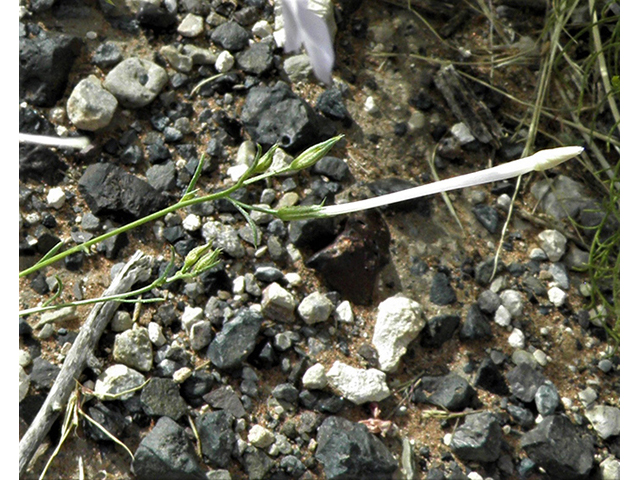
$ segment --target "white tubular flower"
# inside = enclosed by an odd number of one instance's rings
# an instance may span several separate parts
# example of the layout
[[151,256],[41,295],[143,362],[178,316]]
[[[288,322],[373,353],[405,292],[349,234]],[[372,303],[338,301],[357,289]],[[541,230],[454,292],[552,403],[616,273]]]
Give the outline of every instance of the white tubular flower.
[[334,54],[332,41],[329,29],[324,19],[311,10],[308,5],[308,0],[281,0],[285,32],[285,53],[297,51],[304,45],[311,62],[313,70],[318,79],[329,85],[332,81],[331,74],[334,62]]
[[530,156],[483,170],[462,175],[372,198],[343,204],[325,206],[315,213],[320,216],[335,216],[383,206],[447,191],[475,186],[516,177],[534,171],[542,171],[556,166],[582,153],[585,148],[578,146],[569,146],[542,150]]

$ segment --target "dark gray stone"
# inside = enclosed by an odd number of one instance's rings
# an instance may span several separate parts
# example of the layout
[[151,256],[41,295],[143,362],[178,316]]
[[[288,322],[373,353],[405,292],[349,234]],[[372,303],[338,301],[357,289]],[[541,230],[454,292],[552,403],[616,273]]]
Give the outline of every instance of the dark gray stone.
[[139,9],[136,13],[136,18],[140,25],[140,26],[152,29],[159,32],[172,30],[178,22],[176,12],[170,12],[164,8],[149,2],[141,2]]
[[465,319],[459,332],[460,339],[464,341],[473,340],[490,337],[492,335],[490,324],[484,316],[477,304],[472,304],[467,313],[466,319]]
[[151,431],[141,442],[135,453],[132,467],[136,480],[156,480],[160,479],[167,480],[206,480],[206,475],[200,467],[194,447],[189,441],[183,428],[174,421],[168,417],[161,417]]
[[300,405],[306,409],[328,414],[336,414],[340,412],[344,406],[345,400],[341,397],[335,395],[331,393],[318,390],[304,390],[300,392],[299,399]]
[[66,170],[69,168],[59,157],[56,153],[49,148],[44,146],[37,146],[21,144],[19,148],[19,179],[23,181],[34,180],[49,185],[57,185],[64,179]]
[[[419,385],[414,392],[414,401],[421,403],[428,403],[439,406],[449,411],[461,411],[468,407],[475,393],[473,389],[465,379],[454,373],[440,377],[423,377]],[[428,396],[425,390],[432,393]]]
[[423,330],[420,342],[422,346],[438,348],[439,347],[452,338],[456,329],[460,323],[460,316],[448,314],[434,316],[427,321],[427,328]]
[[303,462],[299,459],[293,455],[285,455],[280,461],[280,468],[283,470],[289,475],[295,479],[299,478],[304,474],[307,469]]
[[210,392],[203,396],[204,400],[214,409],[221,409],[232,415],[234,417],[239,418],[244,416],[246,412],[240,399],[231,386],[224,386]]
[[246,73],[259,76],[263,75],[272,69],[274,61],[273,48],[271,44],[265,42],[253,43],[248,49],[241,52],[236,55],[236,61],[239,67]]
[[68,76],[75,61],[81,52],[83,41],[79,38],[64,34],[49,33],[41,30],[38,36],[31,38],[24,36],[19,37],[19,99],[37,107],[53,107],[64,95],[68,80]]
[[275,464],[275,462],[263,451],[251,445],[249,445],[243,454],[241,461],[248,476],[249,480],[262,480],[268,473]]
[[247,30],[234,21],[230,21],[215,28],[209,37],[213,42],[220,47],[231,52],[237,52],[245,48],[249,43],[251,36]]
[[564,415],[552,415],[545,418],[532,430],[524,434],[520,441],[520,445],[525,451],[530,459],[538,466],[544,468],[550,477],[569,480],[578,480],[587,478],[592,469],[594,461],[594,449],[592,440],[588,437]]
[[506,378],[509,385],[514,396],[520,400],[526,403],[533,401],[538,388],[544,383],[546,379],[544,375],[533,367],[528,363],[522,363],[507,373]]
[[198,430],[202,447],[202,452],[208,463],[220,468],[226,468],[230,465],[232,453],[234,449],[236,441],[236,437],[233,428],[233,416],[224,411],[214,411],[205,413],[196,419],[196,427]]
[[[476,280],[479,284],[484,286],[489,284],[494,270],[494,266],[495,258],[491,257],[477,264],[474,270],[474,275]],[[498,264],[496,271],[496,276],[505,271],[505,264],[499,259]]]
[[332,480],[352,480],[368,479],[375,480],[391,480],[398,467],[398,463],[392,454],[380,439],[370,433],[364,425],[352,422],[340,417],[331,416],[324,420],[318,430],[317,438],[318,444],[315,457],[323,466],[325,478]]
[[448,305],[453,303],[457,300],[455,291],[450,284],[448,275],[443,272],[436,272],[433,278],[430,291],[430,298],[431,302],[437,305]]
[[541,415],[546,416],[553,414],[560,404],[560,397],[556,388],[551,382],[544,382],[537,390],[534,398],[537,410]]
[[478,368],[474,382],[475,386],[496,394],[501,396],[509,394],[509,388],[501,371],[491,358],[483,359]]
[[331,119],[342,121],[346,128],[350,127],[352,120],[344,102],[343,96],[341,90],[335,87],[326,90],[319,95],[316,103],[316,107],[322,114]]
[[283,82],[278,82],[273,87],[257,86],[250,89],[242,109],[241,120],[252,139],[267,149],[277,143],[283,148],[293,153],[330,138],[335,132],[335,128],[325,119],[315,112],[311,106],[293,92],[289,86]]
[[320,160],[312,167],[311,171],[316,174],[323,175],[332,180],[340,182],[341,181],[346,180],[350,173],[348,165],[343,159],[330,156],[326,156]]
[[501,220],[497,210],[490,206],[483,204],[478,204],[473,207],[473,212],[476,218],[480,224],[492,234],[497,232],[500,227]]
[[466,461],[493,462],[499,458],[501,452],[502,432],[498,419],[494,414],[484,412],[466,416],[464,424],[458,427],[453,434],[451,441],[451,449],[453,453],[461,459]]
[[120,48],[115,42],[107,41],[97,47],[91,57],[91,62],[102,69],[108,69],[118,64],[123,58],[122,50]]
[[247,308],[243,308],[230,320],[224,323],[222,329],[216,336],[209,346],[207,352],[207,356],[217,368],[226,369],[232,369],[240,367],[243,361],[245,361],[253,351],[256,345],[258,336],[262,322],[262,315],[253,310]]
[[286,404],[292,405],[296,405],[298,402],[299,391],[293,384],[289,383],[284,383],[278,385],[273,389],[272,394],[277,400]]
[[189,399],[194,399],[201,398],[210,391],[215,382],[215,378],[213,374],[206,370],[196,370],[192,375],[183,382],[180,386],[181,395]]
[[527,429],[533,426],[535,422],[535,418],[532,412],[525,408],[515,405],[507,405],[507,411],[509,414],[517,424]]
[[166,199],[156,190],[146,182],[131,174],[119,167],[108,163],[99,163],[88,166],[78,183],[79,190],[94,215],[99,216],[106,215],[121,220],[132,220],[137,219],[161,209],[166,205]]
[[57,366],[39,356],[35,358],[34,357],[30,374],[30,384],[37,390],[49,390],[53,385],[60,371],[60,367]]
[[169,417],[177,421],[187,413],[187,405],[184,399],[180,395],[179,385],[169,378],[161,378],[153,377],[143,388],[141,394],[141,400],[143,409],[146,414],[150,416],[156,416]]
[[[127,421],[124,415],[111,406],[108,406],[101,402],[97,401],[90,405],[86,411],[88,415],[112,435],[117,438],[119,438],[127,426]],[[87,421],[84,423],[87,434],[96,441],[113,441],[110,437],[91,422]]]

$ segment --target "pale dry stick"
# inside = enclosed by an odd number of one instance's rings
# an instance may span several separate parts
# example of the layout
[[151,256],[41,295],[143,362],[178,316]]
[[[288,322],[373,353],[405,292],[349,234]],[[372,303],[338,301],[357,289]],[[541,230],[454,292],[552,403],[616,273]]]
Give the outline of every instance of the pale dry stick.
[[[458,215],[447,193],[443,192],[441,195],[449,211],[456,221],[460,229],[465,236],[466,232]],[[435,167],[436,148],[435,147],[429,155],[428,162],[433,177],[436,181],[440,180]]]
[[598,27],[598,19],[595,7],[595,0],[589,0],[589,8],[592,13],[592,18],[591,27],[595,50],[597,56],[600,76],[614,121],[619,125],[620,123],[620,113],[614,98],[608,70],[604,56],[602,42]]
[[[59,374],[46,399],[35,418],[19,443],[19,471],[20,477],[24,474],[36,450],[62,411],[72,392],[77,379],[91,357],[99,339],[103,331],[113,316],[120,303],[112,301],[95,305],[83,325],[66,358]],[[104,297],[129,291],[134,284],[149,280],[151,273],[150,258],[137,251],[116,276],[108,289],[104,293]]]

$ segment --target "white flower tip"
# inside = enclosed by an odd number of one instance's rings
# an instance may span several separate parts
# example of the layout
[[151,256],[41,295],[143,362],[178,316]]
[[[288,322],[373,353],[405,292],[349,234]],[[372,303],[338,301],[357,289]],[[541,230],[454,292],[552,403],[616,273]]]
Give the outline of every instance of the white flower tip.
[[536,153],[533,157],[535,157],[536,163],[533,170],[542,171],[554,167],[568,160],[577,156],[583,152],[584,148],[580,146],[570,146],[568,147],[564,147],[542,150]]

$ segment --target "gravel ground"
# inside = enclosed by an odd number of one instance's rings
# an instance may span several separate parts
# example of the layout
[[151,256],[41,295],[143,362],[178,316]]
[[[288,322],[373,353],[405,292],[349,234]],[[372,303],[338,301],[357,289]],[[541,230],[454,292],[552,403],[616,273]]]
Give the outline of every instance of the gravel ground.
[[[586,223],[604,196],[574,160],[547,173],[524,177],[494,277],[491,268],[516,182],[509,181],[449,193],[455,216],[440,195],[343,218],[285,223],[254,211],[258,244],[244,217],[228,202],[221,201],[177,211],[20,280],[20,309],[32,308],[51,296],[58,276],[65,301],[101,296],[119,269],[138,250],[150,256],[154,276],[166,268],[172,244],[179,267],[188,251],[211,240],[222,252],[220,265],[193,281],[176,283],[148,294],[166,298],[162,303],[121,304],[102,335],[91,360],[78,379],[82,411],[118,438],[135,457],[82,417],[49,468],[48,478],[427,479],[615,479],[620,477],[620,359],[590,311],[588,277],[578,269],[588,258],[583,233],[567,222],[567,212]],[[413,3],[443,38],[438,40],[403,2],[335,0],[336,60],[331,87],[314,78],[307,56],[283,53],[281,21],[269,0],[172,0],[161,2],[71,0],[20,1],[20,132],[91,138],[91,146],[81,151],[20,145],[20,268],[29,267],[61,239],[72,246],[180,200],[202,155],[206,158],[198,193],[207,194],[229,186],[246,169],[258,143],[267,148],[278,141],[290,155],[340,132],[346,136],[313,168],[241,189],[235,200],[274,207],[338,202],[385,193],[479,169],[521,156],[520,105],[463,78],[470,73],[517,97],[533,102],[538,58],[534,52],[519,63],[496,70],[466,62],[487,50],[490,39],[487,19],[456,1]],[[83,307],[20,317],[20,432],[22,437],[40,408],[92,307]],[[507,48],[520,53],[544,23],[544,2],[502,2],[498,16],[518,40]],[[59,439],[62,424],[56,421],[21,478],[38,478]],[[453,100],[471,109],[458,116]],[[558,146],[541,138],[535,149]],[[566,146],[580,141],[563,132]],[[544,129],[558,129],[550,119]]]

